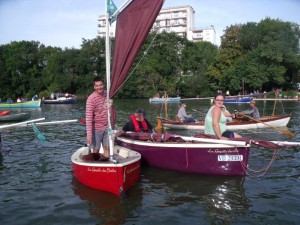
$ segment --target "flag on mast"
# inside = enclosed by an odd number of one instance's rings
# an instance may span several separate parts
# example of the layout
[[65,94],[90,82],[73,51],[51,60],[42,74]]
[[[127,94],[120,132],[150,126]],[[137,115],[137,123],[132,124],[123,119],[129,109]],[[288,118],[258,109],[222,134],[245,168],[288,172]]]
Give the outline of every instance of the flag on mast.
[[108,12],[110,16],[117,10],[117,8],[113,1],[111,0],[107,0],[107,12]]

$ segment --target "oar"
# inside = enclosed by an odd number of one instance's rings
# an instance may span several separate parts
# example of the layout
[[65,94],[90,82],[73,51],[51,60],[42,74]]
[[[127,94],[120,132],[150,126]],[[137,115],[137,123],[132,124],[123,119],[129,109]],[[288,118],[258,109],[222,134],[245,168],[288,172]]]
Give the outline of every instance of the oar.
[[5,128],[18,126],[29,125],[34,122],[41,121],[41,120],[45,120],[45,118],[38,118],[40,119],[35,119],[22,122],[11,124],[6,125],[2,125],[1,124],[0,129]]
[[271,142],[276,144],[280,146],[290,146],[288,147],[296,146],[300,146],[300,142],[295,142],[281,141],[271,141]]
[[199,110],[193,109],[191,110],[195,112],[201,112]]
[[59,124],[63,124],[67,123],[78,122],[78,119],[75,119],[71,120],[66,120],[56,121],[42,122],[35,123],[35,125],[46,125]]
[[31,125],[33,129],[33,130],[37,137],[39,141],[40,141],[44,142],[46,139],[42,133],[38,130],[34,123],[31,123]]
[[263,124],[270,127],[275,129],[286,135],[290,136],[291,137],[295,137],[295,134],[288,130],[282,129],[271,125],[259,120],[254,119],[254,118],[249,116],[242,113],[238,113],[238,114],[248,118],[255,121]]

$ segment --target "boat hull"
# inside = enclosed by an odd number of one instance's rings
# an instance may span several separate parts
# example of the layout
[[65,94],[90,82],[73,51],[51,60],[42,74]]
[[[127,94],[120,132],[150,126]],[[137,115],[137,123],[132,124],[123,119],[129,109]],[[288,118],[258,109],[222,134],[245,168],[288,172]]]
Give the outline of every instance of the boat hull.
[[45,104],[74,104],[76,103],[76,99],[72,98],[65,98],[63,99],[54,99],[56,100],[52,99],[54,100],[50,99],[46,99],[42,102]]
[[34,101],[29,101],[18,103],[0,103],[0,108],[33,108],[40,107],[41,103],[41,100],[36,100]]
[[31,114],[29,113],[19,113],[15,114],[10,114],[2,116],[0,116],[0,122],[13,122],[24,121],[30,118]]
[[[277,127],[281,127],[286,126],[289,122],[292,116],[288,115],[286,116],[261,117],[260,122],[258,122],[253,120],[245,121],[239,120],[235,120],[232,122],[228,122],[226,126],[228,130],[246,130],[250,129],[267,128],[271,126]],[[205,125],[203,120],[195,123],[185,123],[179,122],[172,120],[163,120],[162,123],[164,129],[181,129],[200,130],[204,130]]]
[[[72,160],[73,172],[76,179],[85,185],[95,189],[101,190],[113,193],[114,195],[119,196],[125,192],[139,180],[140,175],[141,155],[138,153],[128,149],[123,148],[119,146],[115,146],[115,151],[114,157],[119,163],[115,163],[110,161],[103,162],[99,161],[87,161],[82,158],[82,156],[87,155],[89,150],[88,147],[83,147],[79,149],[73,154],[71,158]],[[130,155],[126,158],[120,156],[117,152],[126,150]]]
[[150,98],[149,101],[151,103],[167,103],[165,102],[170,103],[179,103],[181,99],[180,97],[175,97],[171,98]]
[[213,175],[225,175],[244,176],[246,172],[244,168],[248,163],[250,145],[240,146],[236,146],[224,144],[200,143],[185,143],[157,142],[134,140],[124,137],[117,137],[117,144],[134,150],[138,152],[142,155],[142,161],[152,166],[165,169],[188,173],[193,173]]
[[249,102],[253,100],[253,98],[251,97],[245,97],[231,98],[227,98],[229,97],[225,98],[224,103],[251,103]]

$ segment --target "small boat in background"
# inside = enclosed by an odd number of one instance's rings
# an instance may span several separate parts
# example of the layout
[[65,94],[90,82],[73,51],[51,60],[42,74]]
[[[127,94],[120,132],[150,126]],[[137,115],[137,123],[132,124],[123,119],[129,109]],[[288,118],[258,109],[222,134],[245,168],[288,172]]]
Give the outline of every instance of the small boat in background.
[[254,97],[240,97],[236,96],[238,97],[226,97],[224,101],[224,103],[250,103],[251,100],[252,102],[253,98]]
[[[233,121],[231,122],[227,122],[226,125],[229,130],[246,130],[250,129],[267,128],[270,126],[277,127],[283,127],[287,125],[291,118],[291,115],[276,115],[272,116],[265,116],[260,118],[259,121],[251,120],[244,120],[240,118],[233,119]],[[180,121],[172,120],[168,120],[162,119],[159,117],[157,117],[158,123],[159,124],[161,123],[164,129],[179,129],[200,130],[204,130],[205,125],[203,120],[197,121],[199,122],[184,123]]]
[[178,103],[179,105],[181,98],[182,97],[164,97],[158,98],[160,97],[153,97],[155,98],[150,98],[149,101],[151,103]]
[[73,97],[60,97],[56,99],[47,99],[43,100],[43,103],[46,104],[75,104],[76,102],[76,98],[72,96]]
[[[15,122],[24,121],[30,118],[31,116],[31,114],[29,112],[15,113],[10,114],[10,113],[3,115],[2,114],[1,116],[2,112],[0,112],[0,122]],[[6,112],[10,112],[8,111],[3,111]]]
[[66,93],[61,93],[57,92],[56,94],[52,93],[51,94],[50,98],[44,99],[43,98],[43,103],[46,104],[75,104],[76,102],[76,96],[72,94]]
[[41,99],[37,99],[39,100],[26,101],[22,102],[10,103],[0,103],[0,108],[35,108],[40,107],[41,103]]
[[0,116],[4,116],[10,114],[10,111],[1,111],[0,114]]

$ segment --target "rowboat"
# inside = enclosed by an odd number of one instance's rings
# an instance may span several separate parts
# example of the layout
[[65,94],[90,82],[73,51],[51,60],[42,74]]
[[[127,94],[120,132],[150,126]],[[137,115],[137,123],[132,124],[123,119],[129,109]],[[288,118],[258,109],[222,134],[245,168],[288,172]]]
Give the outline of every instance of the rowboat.
[[24,121],[30,118],[31,114],[28,112],[22,112],[24,113],[19,113],[9,114],[1,116],[0,117],[0,122],[13,122]]
[[27,101],[23,102],[9,103],[0,103],[0,108],[33,108],[40,107],[41,103],[41,102],[40,98],[39,100]]
[[44,99],[43,102],[45,104],[75,104],[76,102],[76,98],[72,97],[60,97],[56,99]]
[[[251,129],[266,128],[271,126],[274,127],[282,127],[287,126],[291,118],[291,115],[275,115],[273,116],[267,116],[261,117],[258,122],[258,120],[250,120],[246,121],[240,118],[233,119],[233,121],[231,122],[227,122],[226,127],[227,125],[228,130],[246,130]],[[157,117],[158,123],[161,123],[164,129],[181,129],[200,130],[204,130],[205,125],[204,124],[204,120],[201,120],[197,122],[185,123],[179,121],[173,120],[167,120]]]
[[181,97],[169,97],[163,98],[165,97],[157,98],[153,97],[155,98],[149,98],[149,102],[152,103],[179,103],[181,99]]
[[[107,102],[112,103],[109,98],[113,98],[122,85],[128,75],[128,72],[136,57],[153,24],[163,5],[164,0],[131,0],[122,5],[121,9],[117,10],[110,18],[110,10],[115,7],[107,5],[106,22],[106,63],[107,93],[108,98]],[[109,146],[110,154],[109,161],[89,160],[90,155],[88,147],[83,147],[79,149],[72,155],[71,159],[73,167],[73,172],[76,179],[86,185],[93,188],[110,192],[117,196],[121,196],[132,186],[139,180],[140,174],[141,157],[140,153],[126,147],[115,145],[113,137],[110,111],[108,109],[108,128]],[[109,26],[111,19],[117,17],[113,64],[112,77],[110,69],[110,53]]]
[[224,99],[224,103],[250,103],[251,100],[252,102],[253,98],[254,97],[240,97],[236,96],[238,97],[227,97]]
[[73,169],[74,176],[82,183],[90,187],[101,190],[113,193],[114,195],[119,196],[124,193],[139,180],[140,172],[141,156],[139,153],[126,148],[115,145],[113,155],[114,161],[106,161],[104,162],[100,161],[88,160],[89,155],[89,147],[82,147],[73,154],[71,158]]

